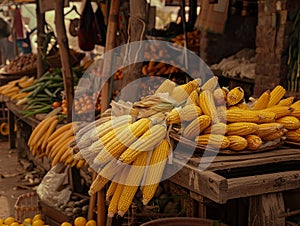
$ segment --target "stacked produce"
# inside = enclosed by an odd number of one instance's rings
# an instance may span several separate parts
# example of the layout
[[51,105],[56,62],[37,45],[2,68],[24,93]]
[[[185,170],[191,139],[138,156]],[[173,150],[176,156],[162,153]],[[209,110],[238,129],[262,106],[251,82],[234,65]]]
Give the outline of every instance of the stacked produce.
[[19,100],[23,98],[24,98],[30,94],[30,92],[22,91],[21,90],[26,88],[34,84],[35,82],[35,81],[34,77],[32,77],[24,76],[19,79],[18,79],[8,82],[9,83],[0,87],[0,94],[4,96],[8,97],[13,100]]
[[7,73],[16,73],[27,70],[31,69],[36,68],[36,55],[32,54],[27,54],[16,57],[11,63],[3,67],[3,70]]
[[[191,51],[198,52],[199,52],[200,48],[201,32],[200,30],[193,30],[195,31],[187,32],[188,42],[188,47]],[[184,41],[185,39],[184,34],[181,34],[175,37],[170,40],[175,44],[173,45],[184,46]]]
[[0,225],[15,226],[41,226],[45,225],[45,223],[43,219],[41,214],[36,214],[31,218],[32,217],[27,217],[24,219],[20,221],[14,217],[10,216],[4,219],[0,218]]

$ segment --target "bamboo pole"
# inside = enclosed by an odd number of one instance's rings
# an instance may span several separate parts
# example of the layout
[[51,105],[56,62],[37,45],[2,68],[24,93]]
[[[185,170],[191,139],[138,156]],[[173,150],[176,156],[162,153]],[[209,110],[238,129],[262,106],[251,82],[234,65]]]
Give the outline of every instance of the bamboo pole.
[[66,30],[64,20],[64,0],[56,0],[55,9],[55,23],[57,34],[57,40],[59,45],[59,49],[62,66],[62,71],[64,83],[64,88],[66,96],[67,110],[67,122],[71,122],[72,120],[72,109],[74,94],[73,80],[71,64],[70,63],[70,55],[68,43],[68,39],[66,34]]

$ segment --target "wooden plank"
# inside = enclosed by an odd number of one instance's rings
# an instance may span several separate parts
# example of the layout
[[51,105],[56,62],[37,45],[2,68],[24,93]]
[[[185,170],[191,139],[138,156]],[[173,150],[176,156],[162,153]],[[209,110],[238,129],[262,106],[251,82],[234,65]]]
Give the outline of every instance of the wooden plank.
[[[223,177],[212,172],[208,171],[199,171],[199,169],[193,168],[189,166],[180,166],[177,162],[167,166],[165,172],[167,175],[172,172],[179,170],[177,173],[168,179],[172,182],[188,189],[196,193],[204,196],[218,203],[224,203],[223,199],[222,194],[227,191],[227,180]],[[180,171],[179,169],[182,167],[183,167]]]
[[249,202],[249,206],[248,225],[253,225],[274,226],[285,226],[285,219],[283,218],[279,218],[279,214],[285,210],[283,197],[282,193],[274,193],[272,194],[266,194],[259,196],[250,197]]
[[228,179],[226,182],[228,183],[228,190],[224,192],[227,194],[219,194],[225,199],[221,201],[230,199],[260,195],[273,192],[279,192],[294,189],[300,188],[300,170],[296,170],[294,171],[282,172],[269,174],[250,176],[245,177]]
[[15,117],[11,111],[8,111],[8,115],[9,131],[9,136],[8,134],[10,149],[12,149],[16,148],[16,144],[15,137],[16,139],[16,134],[14,130],[15,122]]

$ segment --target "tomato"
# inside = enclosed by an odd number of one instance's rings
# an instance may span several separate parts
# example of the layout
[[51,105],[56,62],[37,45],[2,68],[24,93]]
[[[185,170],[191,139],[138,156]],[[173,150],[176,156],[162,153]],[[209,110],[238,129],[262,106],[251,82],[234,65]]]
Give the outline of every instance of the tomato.
[[52,107],[55,108],[57,108],[61,106],[61,103],[57,101],[56,101],[52,103]]

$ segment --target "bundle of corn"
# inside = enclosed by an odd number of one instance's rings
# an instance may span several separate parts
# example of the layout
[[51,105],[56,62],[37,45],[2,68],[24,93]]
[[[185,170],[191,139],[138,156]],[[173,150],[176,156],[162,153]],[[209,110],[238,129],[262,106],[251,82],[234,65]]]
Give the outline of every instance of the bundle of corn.
[[169,74],[182,72],[178,67],[168,64],[161,62],[150,61],[142,66],[142,74],[145,76],[154,76],[169,75]]
[[30,77],[24,76],[19,79],[8,82],[9,83],[0,87],[0,94],[9,97],[13,100],[19,100],[25,97],[31,93],[29,92],[20,92],[21,89],[26,88],[34,84],[35,82],[35,81],[34,77]]

